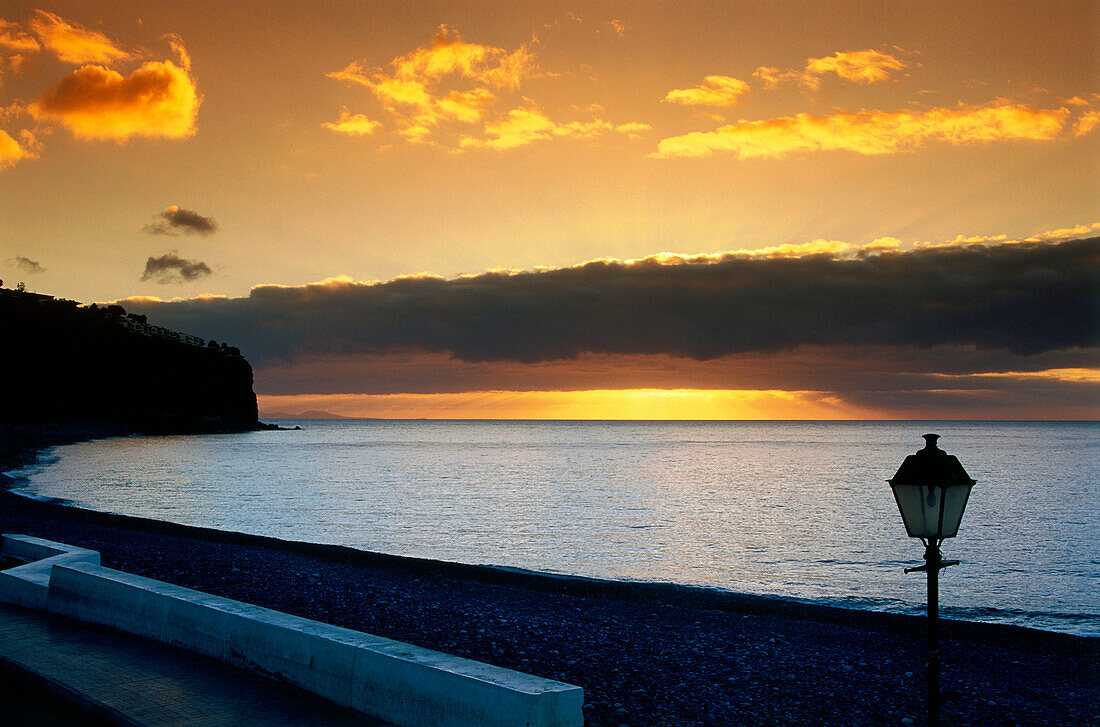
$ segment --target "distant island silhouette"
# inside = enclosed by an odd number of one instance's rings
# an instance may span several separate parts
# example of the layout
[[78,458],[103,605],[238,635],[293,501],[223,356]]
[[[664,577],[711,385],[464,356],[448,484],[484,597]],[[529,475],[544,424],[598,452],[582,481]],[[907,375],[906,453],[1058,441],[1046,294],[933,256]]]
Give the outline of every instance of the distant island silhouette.
[[267,419],[314,419],[318,420],[329,419],[348,419],[355,418],[336,414],[327,411],[319,410],[307,410],[301,412],[295,413],[272,411],[267,411],[263,412],[263,417]]

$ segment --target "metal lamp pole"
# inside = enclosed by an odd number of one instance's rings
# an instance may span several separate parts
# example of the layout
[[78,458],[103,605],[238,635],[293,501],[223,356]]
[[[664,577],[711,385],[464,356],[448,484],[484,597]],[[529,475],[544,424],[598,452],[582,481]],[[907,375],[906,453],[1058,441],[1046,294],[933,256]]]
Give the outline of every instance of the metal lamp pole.
[[939,727],[939,680],[940,664],[938,626],[938,609],[939,571],[944,568],[959,564],[958,560],[944,561],[938,543],[933,539],[922,539],[925,545],[925,566],[904,569],[905,573],[927,571],[927,620],[928,628],[926,654],[928,727]]
[[968,476],[957,458],[937,449],[938,434],[927,434],[925,448],[907,457],[890,483],[909,535],[920,539],[925,547],[924,566],[904,569],[905,574],[924,570],[927,574],[927,702],[929,727],[939,727],[939,681],[940,665],[938,621],[939,572],[944,568],[959,564],[958,560],[944,561],[939,547],[945,538],[955,536],[972,487],[975,481]]

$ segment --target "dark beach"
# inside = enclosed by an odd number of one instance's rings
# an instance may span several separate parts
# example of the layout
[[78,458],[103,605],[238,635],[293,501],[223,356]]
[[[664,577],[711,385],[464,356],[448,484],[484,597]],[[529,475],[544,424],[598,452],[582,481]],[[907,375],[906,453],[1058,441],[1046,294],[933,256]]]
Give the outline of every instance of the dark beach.
[[[583,686],[586,725],[689,726],[809,724],[820,725],[899,725],[924,723],[923,678],[924,619],[840,609],[695,589],[561,578],[381,555],[340,547],[291,542],[95,512],[35,501],[0,491],[0,532],[31,534],[98,550],[109,566],[244,601]],[[942,720],[944,725],[1100,725],[1100,640],[1007,626],[948,621],[943,624]],[[27,463],[35,448],[70,439],[47,435],[26,437],[6,451],[0,470]]]

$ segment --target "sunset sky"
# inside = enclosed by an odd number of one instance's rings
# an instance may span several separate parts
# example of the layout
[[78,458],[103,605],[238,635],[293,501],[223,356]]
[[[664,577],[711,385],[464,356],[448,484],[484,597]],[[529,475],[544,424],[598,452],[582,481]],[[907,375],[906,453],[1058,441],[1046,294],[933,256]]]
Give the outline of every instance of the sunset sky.
[[0,274],[5,284],[87,302],[117,301],[158,324],[237,345],[254,366],[262,413],[323,410],[352,416],[558,418],[1096,418],[1100,412],[1100,265],[1100,3],[1083,1],[693,2],[37,2],[7,1],[0,8]]

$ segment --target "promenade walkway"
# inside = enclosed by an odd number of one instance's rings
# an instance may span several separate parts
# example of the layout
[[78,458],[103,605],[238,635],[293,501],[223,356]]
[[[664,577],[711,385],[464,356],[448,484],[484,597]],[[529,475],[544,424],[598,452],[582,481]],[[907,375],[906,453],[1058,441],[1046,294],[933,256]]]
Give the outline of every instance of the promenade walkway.
[[[387,727],[383,722],[335,704],[300,689],[258,676],[209,658],[138,637],[36,611],[0,604],[0,667],[4,672],[29,673],[35,682],[45,683],[49,689],[83,705],[101,724],[165,727],[274,727],[316,725],[339,727]],[[22,698],[19,707],[27,706],[29,715],[35,710]]]

